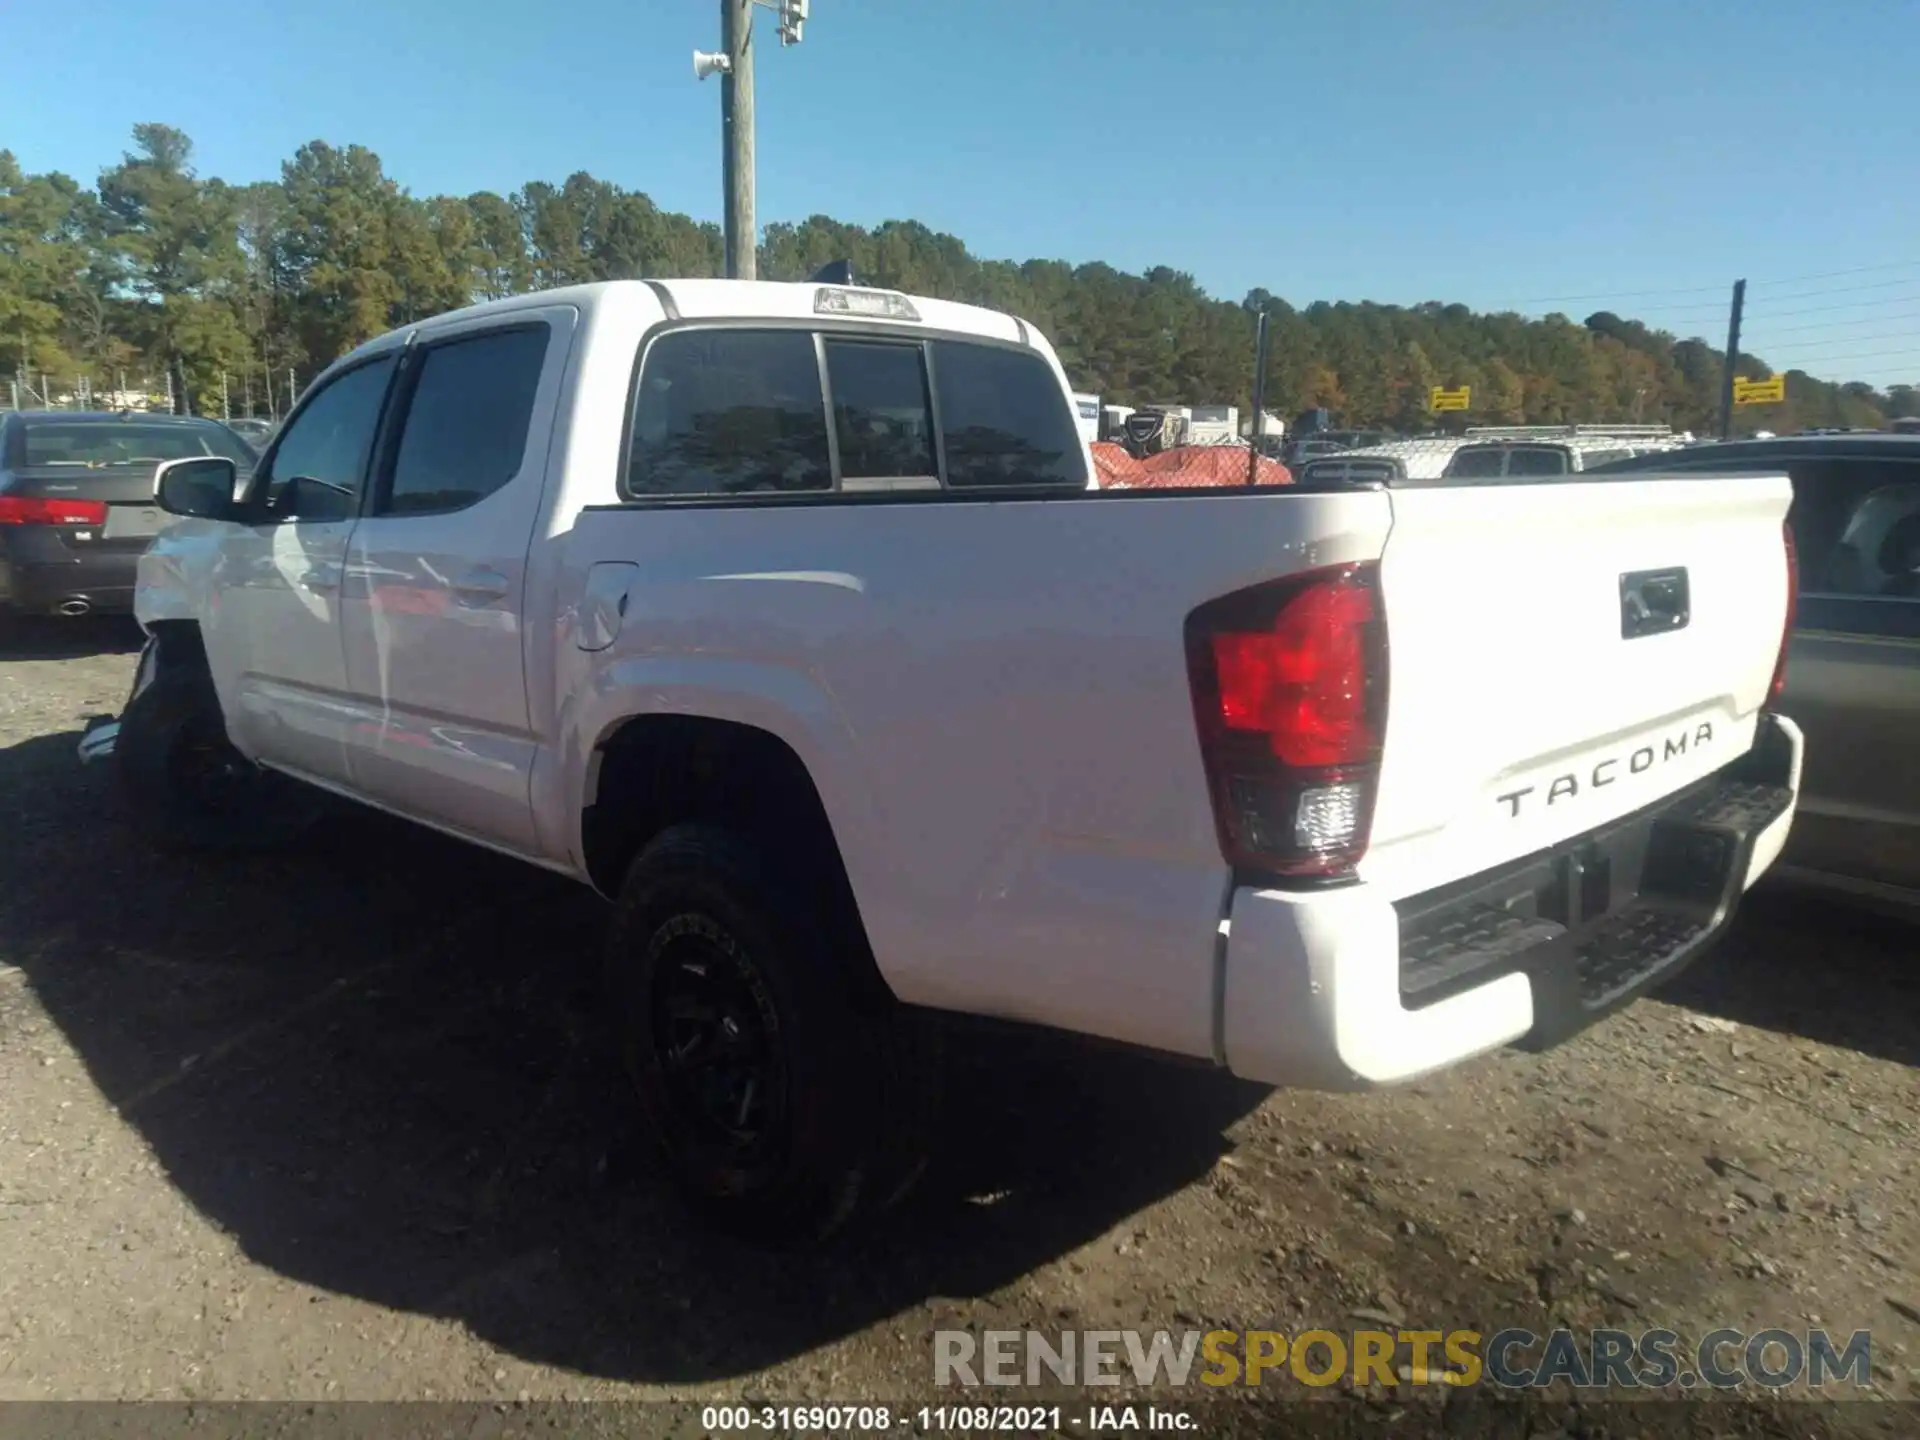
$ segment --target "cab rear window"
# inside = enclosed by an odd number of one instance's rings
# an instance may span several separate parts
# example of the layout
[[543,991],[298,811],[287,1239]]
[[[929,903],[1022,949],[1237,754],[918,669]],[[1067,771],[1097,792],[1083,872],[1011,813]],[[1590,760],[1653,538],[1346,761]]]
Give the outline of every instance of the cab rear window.
[[959,340],[745,327],[673,330],[652,342],[644,356],[632,410],[624,492],[632,498],[797,494],[882,488],[971,489],[1085,489],[1086,459],[1072,407],[1052,367],[1033,351]]
[[953,488],[1085,486],[1087,476],[1077,428],[1051,368],[1037,354],[942,339],[931,346],[946,464],[946,483]]
[[649,350],[634,405],[627,477],[627,490],[638,496],[721,495],[825,491],[832,487],[827,426],[813,337],[802,331],[688,330],[662,335]]

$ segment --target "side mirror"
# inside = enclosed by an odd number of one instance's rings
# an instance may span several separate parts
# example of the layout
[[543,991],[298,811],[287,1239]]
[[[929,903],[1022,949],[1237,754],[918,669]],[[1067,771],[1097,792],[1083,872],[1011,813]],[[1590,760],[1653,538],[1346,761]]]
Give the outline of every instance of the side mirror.
[[239,472],[234,461],[225,457],[205,456],[169,461],[160,466],[156,478],[156,500],[162,510],[181,517],[215,520],[228,520],[234,517]]

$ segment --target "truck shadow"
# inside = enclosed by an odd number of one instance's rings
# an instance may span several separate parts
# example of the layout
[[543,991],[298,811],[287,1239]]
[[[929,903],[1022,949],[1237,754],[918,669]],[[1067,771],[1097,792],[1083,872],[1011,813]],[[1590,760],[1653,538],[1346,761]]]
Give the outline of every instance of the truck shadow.
[[0,616],[0,662],[42,660],[65,660],[112,654],[133,654],[142,647],[144,636],[134,618],[124,615],[104,615],[70,619]]
[[21,967],[38,1001],[82,1056],[96,1085],[149,1145],[173,1184],[260,1263],[307,1284],[405,1311],[452,1318],[520,1357],[606,1378],[684,1383],[752,1372],[888,1319],[911,1354],[929,1358],[940,1301],[998,1292],[1208,1172],[1229,1144],[1221,1132],[1260,1103],[1263,1091],[1217,1075],[1028,1031],[957,1027],[940,1160],[913,1206],[842,1253],[770,1258],[703,1232],[670,1203],[635,1132],[597,996],[595,965],[604,907],[573,884],[376,816],[345,816],[296,855],[206,863],[152,853],[117,820],[105,776],[77,766],[70,732],[0,750],[0,796],[19,842],[0,852],[0,959]]
[[1712,952],[1662,990],[1662,998],[1745,1025],[1790,1034],[1920,1069],[1920,966],[1913,963],[1918,931],[1912,922],[1842,901],[1763,886],[1747,896],[1731,931]]

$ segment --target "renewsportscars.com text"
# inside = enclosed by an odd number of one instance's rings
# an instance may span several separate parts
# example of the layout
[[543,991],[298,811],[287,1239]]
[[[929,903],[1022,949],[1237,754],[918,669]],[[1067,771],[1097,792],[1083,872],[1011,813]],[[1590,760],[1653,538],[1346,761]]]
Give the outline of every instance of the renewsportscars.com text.
[[1860,1330],[1838,1339],[1823,1330],[1715,1330],[1690,1343],[1673,1330],[1555,1330],[1542,1334],[1513,1327],[1486,1335],[1473,1330],[1239,1331],[984,1331],[938,1331],[934,1337],[934,1381],[939,1386],[1255,1386],[1273,1383],[1323,1387],[1341,1382],[1459,1386],[1489,1384],[1509,1389],[1539,1388],[1559,1381],[1581,1388],[1628,1389],[1867,1386],[1871,1380],[1871,1335]]

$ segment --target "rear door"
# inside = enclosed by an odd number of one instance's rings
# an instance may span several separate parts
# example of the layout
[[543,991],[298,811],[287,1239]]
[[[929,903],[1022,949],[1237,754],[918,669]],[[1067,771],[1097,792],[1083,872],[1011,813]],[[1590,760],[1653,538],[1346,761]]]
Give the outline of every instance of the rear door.
[[527,557],[544,490],[548,445],[578,311],[559,305],[435,330],[409,348],[396,392],[395,413],[364,513],[350,540],[340,605],[351,718],[347,733],[352,784],[362,794],[408,814],[523,853],[534,849],[529,780],[538,746],[530,717],[523,648]]
[[1806,731],[1807,748],[1799,810],[1784,862],[1850,880],[1920,890],[1920,769],[1911,759],[1920,727],[1920,462],[1866,458],[1841,458],[1795,465],[1794,529],[1800,557],[1801,593],[1782,709]]
[[1399,487],[1391,492],[1393,523],[1380,570],[1389,646],[1388,726],[1371,847],[1360,873],[1402,893],[1461,877],[1548,847],[1651,804],[1748,750],[1778,659],[1787,600],[1783,526],[1791,491],[1785,474],[1771,477],[1585,481]]

